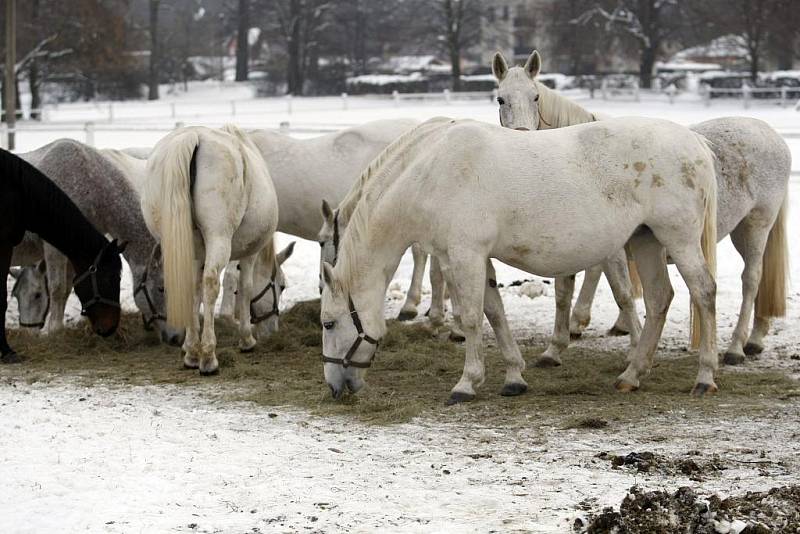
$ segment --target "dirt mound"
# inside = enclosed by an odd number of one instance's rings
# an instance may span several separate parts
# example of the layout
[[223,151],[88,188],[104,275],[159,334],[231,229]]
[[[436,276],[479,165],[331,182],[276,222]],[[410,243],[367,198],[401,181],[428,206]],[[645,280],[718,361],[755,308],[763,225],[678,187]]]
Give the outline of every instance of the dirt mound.
[[634,469],[638,472],[645,473],[658,473],[671,476],[677,476],[681,475],[688,476],[691,480],[702,481],[702,477],[722,470],[726,468],[721,459],[716,454],[709,460],[701,459],[699,453],[695,451],[690,451],[684,456],[676,458],[671,458],[651,452],[646,451],[642,452],[632,452],[624,456],[614,455],[604,452],[597,454],[597,458],[609,460],[614,469]]
[[591,534],[612,533],[639,533],[662,534],[684,533],[701,534],[764,534],[773,532],[800,533],[800,486],[790,486],[774,488],[766,492],[749,492],[742,496],[733,496],[723,500],[716,496],[701,499],[691,488],[682,487],[673,494],[662,491],[645,491],[635,485],[623,500],[617,512],[609,506],[598,514],[590,516],[588,522],[577,518],[574,527],[575,532]]

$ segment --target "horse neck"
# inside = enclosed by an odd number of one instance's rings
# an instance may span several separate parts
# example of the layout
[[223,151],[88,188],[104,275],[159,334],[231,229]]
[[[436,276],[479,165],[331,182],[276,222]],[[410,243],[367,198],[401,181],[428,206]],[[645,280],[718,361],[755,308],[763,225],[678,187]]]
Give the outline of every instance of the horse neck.
[[37,234],[43,239],[63,253],[71,262],[77,273],[84,271],[95,259],[99,253],[107,244],[105,237],[97,231],[65,193],[58,188],[46,175],[19,157],[14,161],[7,160],[10,155],[4,158],[6,170],[5,175],[11,179],[15,179],[21,192],[22,203],[20,207],[26,230]]
[[540,114],[540,124],[538,129],[552,129],[566,127],[584,123],[596,121],[596,117],[590,112],[576,103],[562,96],[542,83],[534,82],[537,86],[538,92],[540,96],[539,108]]

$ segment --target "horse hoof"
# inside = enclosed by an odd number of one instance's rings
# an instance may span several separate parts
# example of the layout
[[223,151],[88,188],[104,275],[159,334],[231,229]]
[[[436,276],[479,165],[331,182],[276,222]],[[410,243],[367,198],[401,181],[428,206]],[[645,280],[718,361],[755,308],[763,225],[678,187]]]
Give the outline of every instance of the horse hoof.
[[453,392],[446,402],[446,406],[451,406],[457,404],[473,401],[476,395],[460,392]]
[[691,395],[697,397],[702,397],[708,394],[712,394],[717,393],[718,389],[716,385],[712,383],[712,384],[699,383],[694,386],[692,390]]
[[511,383],[504,385],[500,393],[501,396],[506,396],[508,397],[513,396],[517,396],[521,395],[527,391],[528,385],[524,383]]
[[743,355],[730,352],[726,352],[723,357],[723,363],[727,365],[742,365],[745,361],[745,356]]
[[534,366],[540,368],[549,368],[558,367],[562,365],[562,363],[560,359],[550,356],[546,356],[542,355],[535,361]]
[[214,367],[214,368],[209,370],[205,370],[201,369],[199,372],[201,376],[213,376],[219,374],[219,369],[218,367]]
[[752,343],[746,343],[744,349],[744,353],[749,356],[757,355],[762,353],[765,347]]
[[637,385],[632,384],[622,379],[617,379],[614,384],[615,389],[620,392],[624,393],[628,393],[636,391],[639,389]]
[[570,339],[572,340],[576,340],[581,338],[582,336],[582,332],[578,332],[576,333],[570,332]]
[[449,336],[449,340],[453,342],[461,343],[465,341],[466,340],[465,335],[452,332],[451,332]]
[[616,326],[613,326],[612,328],[607,331],[607,336],[615,337],[628,336],[629,332],[622,329]]
[[25,358],[17,353],[13,351],[8,353],[1,355],[0,358],[0,362],[3,364],[17,364],[22,363]]
[[190,359],[184,358],[183,361],[183,365],[185,369],[190,369],[194,370],[199,368],[199,360],[195,359]]
[[255,348],[255,345],[252,346],[248,348],[239,348],[239,352],[242,353],[250,353],[254,352]]
[[417,315],[417,311],[415,310],[401,310],[397,318],[400,321],[408,321],[414,319]]

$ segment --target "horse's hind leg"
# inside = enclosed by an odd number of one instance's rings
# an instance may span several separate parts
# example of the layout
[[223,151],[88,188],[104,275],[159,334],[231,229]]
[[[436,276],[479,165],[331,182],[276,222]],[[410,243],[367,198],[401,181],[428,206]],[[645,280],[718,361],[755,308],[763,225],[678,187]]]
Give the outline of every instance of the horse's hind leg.
[[421,287],[428,255],[422,251],[420,245],[415,243],[411,246],[414,266],[412,274],[412,277],[406,299],[399,313],[398,320],[405,321],[413,319],[417,316],[417,308],[421,299]]
[[603,270],[611,287],[614,298],[620,310],[620,315],[629,331],[631,349],[637,345],[641,332],[641,327],[637,313],[630,276],[629,274],[627,257],[623,249],[617,254],[611,257],[605,262]]
[[521,374],[525,368],[525,362],[521,355],[519,348],[511,335],[501,297],[495,281],[495,272],[491,261],[487,259],[487,281],[484,298],[484,313],[493,329],[502,355],[506,363],[506,372],[504,384],[500,394],[504,396],[514,396],[519,395],[527,391],[528,386]]
[[749,323],[752,315],[762,273],[763,255],[769,233],[769,228],[758,228],[746,218],[730,234],[733,244],[744,260],[744,268],[742,274],[742,300],[738,320],[729,345],[724,355],[723,360],[725,364],[734,365],[741,364],[745,362],[744,346],[747,340]]
[[547,367],[560,366],[562,363],[560,356],[563,351],[568,347],[570,339],[569,322],[570,307],[574,289],[575,275],[564,277],[557,277],[555,280],[556,296],[556,310],[553,334],[546,349],[535,362],[535,366],[540,367]]
[[591,308],[593,300],[602,272],[602,266],[598,265],[586,270],[584,274],[584,278],[578,298],[574,306],[569,323],[570,336],[573,338],[579,338],[582,334],[583,330],[588,326],[591,316]]
[[253,274],[254,266],[257,256],[253,255],[239,260],[240,271],[239,278],[239,297],[237,301],[239,325],[239,348],[241,352],[251,352],[257,343],[252,333],[252,328],[250,310],[250,304],[253,297]]
[[183,363],[185,368],[190,369],[197,369],[200,365],[200,341],[199,336],[201,327],[199,317],[200,309],[202,301],[202,265],[200,261],[194,260],[193,263],[192,275],[194,279],[193,303],[191,323],[187,328],[182,350],[184,351]]
[[654,354],[664,326],[668,309],[674,294],[669,278],[664,247],[656,240],[651,233],[631,238],[630,247],[637,263],[642,284],[646,311],[646,318],[638,344],[632,349],[628,358],[629,364],[627,368],[617,379],[615,386],[618,390],[626,392],[638,389],[640,379],[648,373],[652,366]]
[[6,335],[5,318],[7,307],[7,287],[6,283],[10,266],[13,248],[9,244],[5,244],[0,247],[0,276],[4,282],[0,286],[0,311],[2,311],[3,320],[0,326],[0,363],[6,364],[19,363],[23,360],[8,344]]
[[464,369],[461,378],[452,391],[447,404],[453,404],[474,399],[475,389],[485,381],[485,368],[481,349],[484,308],[484,297],[486,285],[486,257],[467,250],[450,248],[448,252],[447,265],[444,271],[451,293],[451,299],[454,299],[454,308],[460,316],[460,322],[465,335],[465,346],[466,352]]
[[431,305],[428,313],[431,324],[435,327],[439,327],[444,325],[444,301],[445,285],[444,276],[438,258],[433,254],[431,258],[429,275],[431,286]]
[[[205,262],[203,268],[202,282],[203,296],[203,330],[201,338],[201,345],[199,366],[200,374],[209,375],[217,373],[219,368],[216,352],[216,340],[214,320],[215,314],[215,305],[220,291],[220,273],[230,260],[231,246],[230,237],[205,236],[206,240]],[[240,272],[240,281],[242,276]]]
[[49,334],[62,330],[64,326],[64,313],[66,305],[71,289],[71,285],[68,280],[68,260],[61,252],[46,243],[44,246],[44,254],[47,272],[50,303],[49,313],[46,322],[45,332]]
[[[750,335],[744,347],[744,353],[751,356],[759,354],[764,350],[763,338],[768,334],[770,323],[770,317],[760,317],[756,315],[753,321],[753,327]],[[756,296],[756,307],[758,307],[758,296]]]

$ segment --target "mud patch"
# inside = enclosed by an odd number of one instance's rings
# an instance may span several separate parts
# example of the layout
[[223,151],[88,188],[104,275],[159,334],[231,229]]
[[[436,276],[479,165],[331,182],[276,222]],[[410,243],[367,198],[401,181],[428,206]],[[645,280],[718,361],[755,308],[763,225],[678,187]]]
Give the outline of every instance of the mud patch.
[[757,534],[775,532],[797,532],[800,528],[800,485],[773,488],[765,492],[748,492],[744,495],[728,497],[724,500],[716,496],[705,498],[698,496],[691,488],[681,487],[672,494],[665,491],[646,491],[634,485],[617,510],[609,507],[585,520],[578,518],[574,524],[574,531],[584,533],[638,533],[667,534],[678,532],[705,534],[717,533],[724,534]]
[[632,452],[624,456],[610,454],[606,452],[599,453],[596,457],[600,459],[609,461],[613,469],[622,469],[634,471],[640,473],[657,473],[669,476],[686,476],[695,481],[702,481],[704,477],[726,469],[724,462],[716,455],[706,460],[702,459],[698,451],[690,451],[684,456],[677,458],[672,458],[651,452],[646,451],[642,452]]

